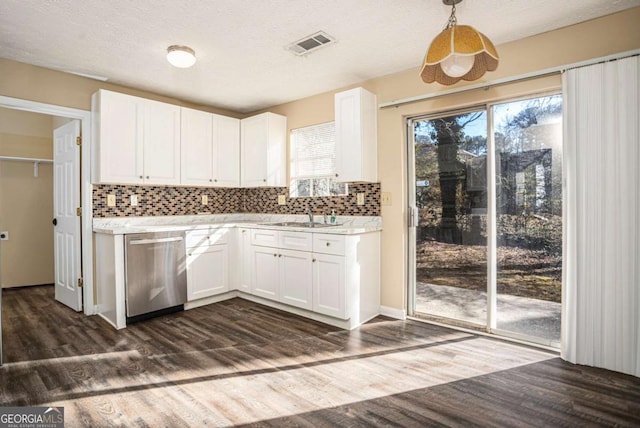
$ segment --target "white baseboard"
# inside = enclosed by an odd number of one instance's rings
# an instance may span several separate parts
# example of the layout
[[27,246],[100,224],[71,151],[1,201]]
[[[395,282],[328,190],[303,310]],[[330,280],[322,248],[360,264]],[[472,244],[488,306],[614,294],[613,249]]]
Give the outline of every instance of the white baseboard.
[[386,316],[397,319],[404,320],[406,319],[406,310],[402,309],[398,309],[381,305],[380,308],[380,314]]

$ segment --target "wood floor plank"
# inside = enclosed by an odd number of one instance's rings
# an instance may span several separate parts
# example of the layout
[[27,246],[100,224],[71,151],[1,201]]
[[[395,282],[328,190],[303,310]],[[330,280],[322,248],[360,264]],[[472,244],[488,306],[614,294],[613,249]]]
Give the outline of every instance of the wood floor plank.
[[393,426],[404,427],[443,426],[640,426],[640,379],[606,370],[570,365],[549,352],[414,321],[399,321],[380,317],[354,331],[346,331],[240,299],[231,300],[134,324],[118,332],[98,317],[85,317],[54,301],[52,286],[3,291],[4,366],[0,370],[0,406],[49,405],[65,406],[66,426],[188,427],[193,426],[328,427]]

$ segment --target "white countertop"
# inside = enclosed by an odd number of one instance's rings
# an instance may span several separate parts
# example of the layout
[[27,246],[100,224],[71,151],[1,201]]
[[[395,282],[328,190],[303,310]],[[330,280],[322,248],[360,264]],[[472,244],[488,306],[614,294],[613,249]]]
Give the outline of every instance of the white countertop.
[[[346,216],[340,216],[336,218],[336,225],[327,227],[302,227],[294,225],[280,226],[272,223],[289,222],[308,222],[309,218],[305,215],[248,214],[217,214],[215,215],[172,216],[137,217],[121,217],[93,218],[93,229],[94,233],[111,234],[123,234],[191,230],[206,229],[212,227],[245,227],[269,229],[298,231],[310,233],[321,233],[347,235],[382,231],[382,217]],[[314,223],[324,223],[323,216],[314,216]]]

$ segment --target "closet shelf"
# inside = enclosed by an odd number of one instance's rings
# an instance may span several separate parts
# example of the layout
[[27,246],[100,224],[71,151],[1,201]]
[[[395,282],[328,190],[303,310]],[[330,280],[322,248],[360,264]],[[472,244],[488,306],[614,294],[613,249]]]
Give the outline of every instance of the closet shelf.
[[53,163],[52,159],[31,158],[23,157],[0,156],[0,160],[12,161],[29,162],[34,162],[34,177],[38,177],[38,165],[41,163]]

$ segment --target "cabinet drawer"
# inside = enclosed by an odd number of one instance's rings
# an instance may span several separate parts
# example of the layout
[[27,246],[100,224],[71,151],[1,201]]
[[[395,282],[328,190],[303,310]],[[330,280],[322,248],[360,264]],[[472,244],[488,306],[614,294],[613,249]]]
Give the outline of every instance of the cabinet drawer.
[[251,244],[254,245],[272,247],[278,247],[279,241],[279,232],[275,230],[259,229],[251,229]]
[[228,228],[212,228],[208,229],[204,229],[186,232],[186,248],[192,248],[196,247],[227,244],[227,240]]
[[317,234],[313,233],[313,252],[316,253],[332,254],[337,255],[345,255],[345,237],[340,235],[326,234]]
[[280,231],[280,247],[286,249],[306,251],[312,251],[312,247],[313,241],[312,234],[303,232]]

